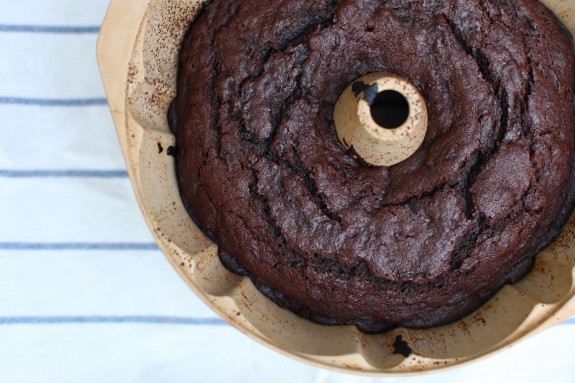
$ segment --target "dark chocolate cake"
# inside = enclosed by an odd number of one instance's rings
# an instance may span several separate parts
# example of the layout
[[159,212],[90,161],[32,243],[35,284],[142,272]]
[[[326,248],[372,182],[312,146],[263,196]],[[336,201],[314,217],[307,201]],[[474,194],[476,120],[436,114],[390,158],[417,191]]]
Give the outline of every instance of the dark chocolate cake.
[[[572,211],[574,201],[575,119],[575,67],[571,36],[549,10],[535,0],[283,0],[209,0],[190,27],[181,48],[176,97],[170,112],[170,123],[177,136],[177,171],[181,197],[194,220],[218,245],[221,259],[230,270],[249,276],[260,291],[276,303],[314,321],[327,324],[353,324],[365,332],[381,332],[398,325],[418,328],[446,324],[473,312],[504,285],[521,279],[530,269],[537,253],[556,237]],[[339,144],[333,121],[334,105],[342,91],[357,78],[372,72],[392,72],[415,84],[426,100],[429,116],[428,133],[422,146],[408,160],[391,167],[368,167]]]

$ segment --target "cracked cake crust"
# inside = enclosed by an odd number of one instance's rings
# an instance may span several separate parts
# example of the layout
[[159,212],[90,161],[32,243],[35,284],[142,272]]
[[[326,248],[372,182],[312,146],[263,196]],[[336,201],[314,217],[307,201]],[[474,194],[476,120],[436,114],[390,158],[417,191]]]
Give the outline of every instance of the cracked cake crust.
[[[259,290],[278,304],[314,321],[329,324],[353,324],[365,332],[381,332],[397,326],[428,327],[455,321],[475,310],[506,283],[515,282],[530,270],[535,255],[557,235],[570,214],[574,203],[575,117],[575,67],[571,38],[548,9],[535,0],[496,1],[490,0],[339,0],[285,0],[272,4],[254,0],[210,0],[189,28],[181,49],[176,96],[168,117],[176,134],[178,183],[184,204],[200,228],[219,245],[220,258],[230,270],[250,277]],[[344,88],[362,75],[374,72],[392,72],[412,82],[426,99],[429,116],[428,132],[422,147],[410,158],[394,167],[366,167],[338,142],[332,117],[334,105]]]

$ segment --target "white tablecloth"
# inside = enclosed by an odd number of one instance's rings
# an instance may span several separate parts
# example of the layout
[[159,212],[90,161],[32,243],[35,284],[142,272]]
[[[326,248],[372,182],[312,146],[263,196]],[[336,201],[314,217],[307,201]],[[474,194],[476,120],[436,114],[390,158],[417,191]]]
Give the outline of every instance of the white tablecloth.
[[[329,372],[302,364],[275,353],[249,339],[221,321],[186,287],[157,249],[143,221],[127,177],[97,67],[95,53],[97,34],[107,6],[107,0],[0,0],[0,218],[0,382],[12,383],[23,382],[159,382],[365,382],[378,380]],[[415,378],[397,378],[385,380],[391,382],[439,382],[454,381],[477,382],[567,382],[575,380],[575,320],[558,326],[486,360],[452,371]]]

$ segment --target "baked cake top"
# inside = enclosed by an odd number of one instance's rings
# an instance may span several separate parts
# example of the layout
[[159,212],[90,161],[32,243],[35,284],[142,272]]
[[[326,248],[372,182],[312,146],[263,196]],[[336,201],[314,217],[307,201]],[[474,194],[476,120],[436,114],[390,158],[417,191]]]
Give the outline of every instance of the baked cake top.
[[[494,1],[478,0],[285,0],[277,3],[257,0],[209,0],[190,27],[181,49],[176,98],[169,118],[178,140],[177,174],[182,198],[193,219],[219,246],[221,258],[230,269],[249,275],[260,291],[279,304],[320,323],[354,324],[364,331],[379,332],[394,326],[426,327],[454,321],[476,309],[506,283],[516,281],[530,269],[534,256],[556,236],[572,210],[574,195],[575,61],[570,36],[548,9],[535,0]],[[372,72],[392,72],[412,82],[426,99],[429,116],[428,132],[422,147],[408,160],[391,167],[367,167],[339,144],[332,119],[334,105],[342,91],[357,78]]]

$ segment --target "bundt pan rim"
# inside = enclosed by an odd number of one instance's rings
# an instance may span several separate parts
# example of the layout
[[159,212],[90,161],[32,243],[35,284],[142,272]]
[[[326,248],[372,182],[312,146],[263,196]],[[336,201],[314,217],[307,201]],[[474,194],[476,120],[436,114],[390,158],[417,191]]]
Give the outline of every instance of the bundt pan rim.
[[[199,0],[112,0],[98,40],[98,59],[109,103],[130,178],[140,207],[158,245],[174,268],[197,295],[221,317],[233,326],[259,342],[285,355],[316,366],[349,373],[376,376],[418,374],[458,366],[490,355],[575,315],[575,214],[571,217],[562,234],[547,248],[539,254],[534,268],[526,278],[511,286],[507,286],[476,312],[453,324],[432,329],[416,330],[401,328],[379,335],[365,335],[352,326],[324,326],[312,323],[278,307],[258,292],[248,278],[235,275],[225,269],[216,255],[217,247],[200,232],[189,217],[179,197],[173,158],[175,140],[167,125],[166,111],[174,95],[177,57],[180,43],[194,10],[198,9]],[[575,5],[559,0],[546,0],[545,2],[575,35]]]

